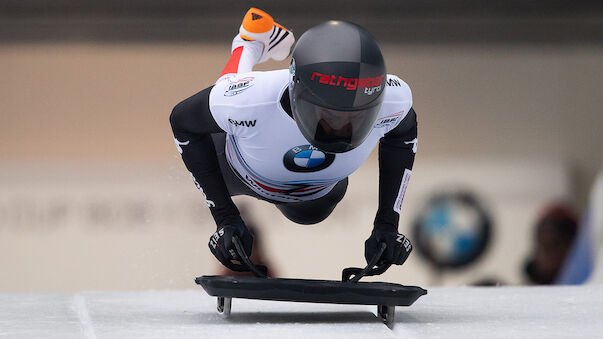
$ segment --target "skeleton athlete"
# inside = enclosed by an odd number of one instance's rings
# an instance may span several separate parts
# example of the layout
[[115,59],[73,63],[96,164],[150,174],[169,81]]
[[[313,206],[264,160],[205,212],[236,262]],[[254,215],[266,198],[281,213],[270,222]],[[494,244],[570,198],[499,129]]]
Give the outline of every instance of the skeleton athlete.
[[224,266],[236,271],[246,270],[246,266],[233,262],[239,259],[231,239],[234,234],[240,238],[246,253],[250,256],[253,245],[253,235],[247,228],[231,198],[236,195],[247,195],[272,203],[290,220],[299,224],[315,224],[327,218],[344,196],[348,183],[347,177],[362,165],[374,148],[379,145],[379,184],[378,207],[371,236],[365,241],[365,256],[368,260],[377,253],[380,242],[388,244],[378,264],[402,264],[413,250],[410,241],[398,231],[399,214],[417,149],[417,125],[410,87],[397,76],[386,73],[384,60],[377,42],[367,31],[357,25],[341,21],[330,21],[311,28],[302,35],[294,48],[290,69],[261,72],[252,71],[253,66],[270,59],[285,60],[294,42],[293,34],[261,10],[251,8],[244,17],[239,33],[233,40],[231,57],[216,84],[184,100],[174,107],[170,120],[177,147],[198,188],[203,192],[217,227],[209,242],[209,249]]

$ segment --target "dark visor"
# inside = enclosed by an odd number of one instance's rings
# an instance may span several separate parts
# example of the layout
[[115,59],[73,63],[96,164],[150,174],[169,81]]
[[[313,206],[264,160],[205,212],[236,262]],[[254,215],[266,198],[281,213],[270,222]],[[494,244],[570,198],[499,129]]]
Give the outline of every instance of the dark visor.
[[314,146],[324,151],[334,153],[339,153],[346,152],[360,145],[372,131],[374,124],[381,106],[379,101],[374,105],[360,110],[350,111],[340,111],[322,107],[301,98],[296,97],[292,109],[294,117],[304,137]]

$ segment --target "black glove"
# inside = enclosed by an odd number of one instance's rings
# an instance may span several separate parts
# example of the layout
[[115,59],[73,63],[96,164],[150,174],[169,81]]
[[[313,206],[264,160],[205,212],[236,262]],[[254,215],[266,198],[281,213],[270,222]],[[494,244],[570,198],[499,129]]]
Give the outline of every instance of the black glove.
[[409,239],[402,234],[395,232],[391,232],[374,229],[372,232],[370,237],[365,241],[365,258],[368,263],[379,251],[380,243],[385,243],[387,246],[381,257],[377,263],[378,266],[395,264],[400,265],[404,263],[412,251],[412,245]]
[[[217,231],[211,236],[208,245],[210,250],[213,254],[223,265],[232,270],[240,272],[249,270],[246,265],[241,263],[241,259],[237,253],[236,248],[232,240],[233,235],[238,236],[243,246],[244,251],[249,257],[251,254],[254,240],[253,235],[245,225],[241,223],[242,224],[218,227]],[[232,260],[237,260],[239,263],[233,263]]]

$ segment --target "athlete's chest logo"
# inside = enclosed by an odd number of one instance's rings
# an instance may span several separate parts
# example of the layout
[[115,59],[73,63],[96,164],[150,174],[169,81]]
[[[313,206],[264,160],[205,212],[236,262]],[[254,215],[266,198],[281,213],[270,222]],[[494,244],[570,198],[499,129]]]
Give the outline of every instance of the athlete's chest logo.
[[284,166],[289,170],[295,172],[315,172],[326,168],[334,162],[335,154],[325,153],[310,145],[300,145],[293,148],[286,152],[283,158]]

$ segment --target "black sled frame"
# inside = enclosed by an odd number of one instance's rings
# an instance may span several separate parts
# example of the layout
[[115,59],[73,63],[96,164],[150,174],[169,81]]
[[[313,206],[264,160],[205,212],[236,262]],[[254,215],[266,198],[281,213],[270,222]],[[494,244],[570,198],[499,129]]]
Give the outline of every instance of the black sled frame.
[[379,275],[388,269],[389,265],[375,267],[376,263],[385,249],[385,244],[381,244],[380,250],[365,268],[347,268],[342,271],[342,281],[326,280],[302,279],[267,278],[265,267],[253,264],[244,251],[240,241],[237,237],[233,237],[233,242],[242,261],[256,277],[206,276],[196,277],[195,282],[203,287],[210,296],[217,296],[217,311],[227,318],[231,312],[232,298],[318,303],[377,305],[377,316],[392,330],[394,323],[396,306],[410,306],[420,297],[428,293],[425,289],[415,286],[406,286],[398,284],[382,282],[358,282],[363,276]]

